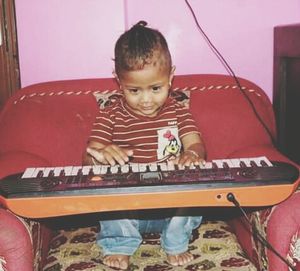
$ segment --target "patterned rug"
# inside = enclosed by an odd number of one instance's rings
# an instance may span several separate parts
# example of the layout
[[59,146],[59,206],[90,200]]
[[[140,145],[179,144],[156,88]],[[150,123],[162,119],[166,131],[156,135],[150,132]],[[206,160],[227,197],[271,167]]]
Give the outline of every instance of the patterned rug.
[[[192,271],[196,270],[223,271],[253,271],[257,270],[244,254],[235,236],[230,227],[227,223],[220,221],[208,221],[203,223],[198,229],[193,232],[192,240],[190,241],[189,250],[194,256],[194,260],[184,266],[178,267],[174,267],[169,265],[166,260],[166,255],[160,246],[159,234],[150,234],[144,235],[144,240],[140,247],[130,259],[130,265],[127,271],[181,271],[185,270]],[[99,229],[96,225],[95,227],[90,227],[74,229],[66,231],[62,230],[58,231],[51,243],[51,248],[47,260],[47,264],[42,271],[74,271],[78,270],[95,271],[114,271],[115,269],[103,265],[103,256],[100,248],[96,243],[96,237]]]

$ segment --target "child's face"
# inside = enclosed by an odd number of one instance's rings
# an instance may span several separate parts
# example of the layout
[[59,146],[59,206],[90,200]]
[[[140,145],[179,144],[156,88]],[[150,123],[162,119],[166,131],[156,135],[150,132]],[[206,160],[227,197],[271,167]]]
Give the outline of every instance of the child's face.
[[130,108],[137,114],[143,116],[152,117],[156,116],[161,108],[164,104],[167,99],[169,94],[169,90],[173,76],[174,72],[174,67],[170,74],[169,69],[161,67],[160,65],[155,65],[149,64],[145,65],[143,69],[139,70],[122,72],[121,78],[118,79],[122,90],[124,91],[124,96],[127,103]]

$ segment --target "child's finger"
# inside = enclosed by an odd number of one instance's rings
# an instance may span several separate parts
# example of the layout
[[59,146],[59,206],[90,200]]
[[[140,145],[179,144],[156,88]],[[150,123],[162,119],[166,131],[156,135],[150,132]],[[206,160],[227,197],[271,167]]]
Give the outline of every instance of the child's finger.
[[98,150],[91,148],[88,147],[86,151],[87,151],[88,154],[92,156],[93,160],[94,159],[101,164],[108,164],[112,166],[113,166],[116,164],[116,160],[113,154],[109,151],[102,150]]
[[86,152],[95,159],[99,162],[102,163],[105,161],[105,158],[102,152],[99,152],[98,150],[88,147],[87,146]]
[[127,156],[132,157],[133,155],[133,151],[130,149],[124,149],[124,150],[127,155]]
[[130,155],[132,153],[129,150],[127,151],[124,149],[114,145],[110,150],[110,154],[111,154],[118,164],[123,165],[129,161],[129,158],[128,151]]

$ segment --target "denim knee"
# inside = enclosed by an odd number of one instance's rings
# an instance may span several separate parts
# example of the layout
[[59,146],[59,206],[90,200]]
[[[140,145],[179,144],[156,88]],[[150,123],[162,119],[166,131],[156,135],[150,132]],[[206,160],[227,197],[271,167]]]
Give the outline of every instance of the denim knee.
[[121,219],[119,220],[114,220],[100,221],[100,232],[97,239],[97,243],[102,247],[104,255],[118,254],[131,255],[136,251],[142,241],[142,238],[139,232],[138,227],[138,221],[133,219]]
[[165,229],[163,231],[161,238],[161,244],[166,253],[173,255],[182,253],[187,251],[189,242],[193,229],[197,228],[201,224],[202,218],[201,216],[186,216],[188,217],[180,216],[175,216],[177,217],[172,217],[166,225]]

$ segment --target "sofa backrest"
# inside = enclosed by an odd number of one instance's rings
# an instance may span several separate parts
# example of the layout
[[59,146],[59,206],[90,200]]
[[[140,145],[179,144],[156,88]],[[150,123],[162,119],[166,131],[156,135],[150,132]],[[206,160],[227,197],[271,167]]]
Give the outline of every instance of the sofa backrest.
[[[22,162],[15,166],[15,171],[31,166],[33,156],[38,157],[36,164],[40,160],[42,164],[55,166],[64,165],[77,165],[81,164],[82,153],[85,148],[88,136],[98,108],[94,95],[95,92],[106,92],[119,89],[116,82],[112,78],[107,79],[90,79],[47,82],[26,87],[18,91],[7,103],[1,113],[0,117],[0,177],[7,174],[1,164],[16,161],[18,157],[22,157]],[[251,107],[230,76],[220,75],[185,75],[174,77],[173,88],[190,92],[190,107],[204,138],[208,153],[208,159],[217,158],[225,158],[236,150],[257,144],[271,144],[270,137],[256,117]],[[272,105],[263,91],[254,84],[244,79],[240,79],[244,92],[254,104],[258,113],[273,134],[275,134],[275,125]],[[9,170],[14,172],[14,165]],[[32,158],[26,160],[27,155]]]

